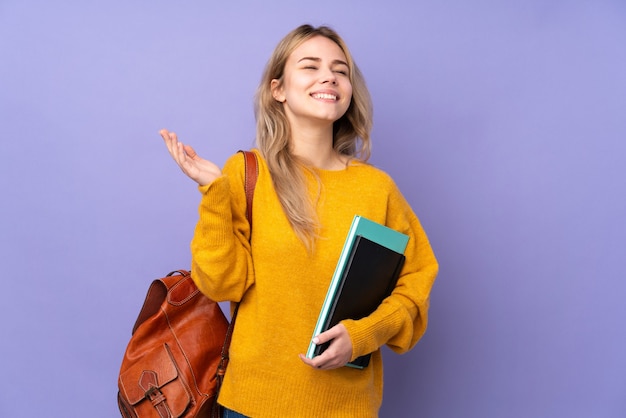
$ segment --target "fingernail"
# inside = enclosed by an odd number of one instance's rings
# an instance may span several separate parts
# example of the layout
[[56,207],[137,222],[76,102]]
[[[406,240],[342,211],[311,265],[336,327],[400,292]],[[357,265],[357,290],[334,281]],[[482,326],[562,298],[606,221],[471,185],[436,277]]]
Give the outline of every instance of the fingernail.
[[314,337],[312,340],[314,344],[317,344],[315,345],[319,344],[319,340],[318,337]]

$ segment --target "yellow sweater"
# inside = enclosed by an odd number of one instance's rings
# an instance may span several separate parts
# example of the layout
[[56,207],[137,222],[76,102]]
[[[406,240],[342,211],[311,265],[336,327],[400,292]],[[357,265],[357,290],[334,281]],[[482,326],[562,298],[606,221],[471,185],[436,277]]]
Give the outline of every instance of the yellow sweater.
[[[317,210],[321,225],[321,235],[312,254],[308,252],[292,230],[276,196],[267,166],[257,151],[259,159],[259,175],[254,197],[252,235],[245,216],[244,165],[242,155],[236,154],[225,163],[222,176],[209,185],[200,188],[202,198],[199,209],[199,219],[191,245],[193,277],[201,291],[216,301],[241,301],[230,351],[230,360],[219,400],[222,405],[254,418],[299,417],[376,417],[382,401],[383,374],[380,347],[386,344],[399,354],[411,349],[425,332],[430,291],[438,270],[438,265],[425,234],[417,218],[390,177],[379,169],[366,164],[354,163],[344,170],[335,171],[319,170],[322,192],[311,174],[307,174],[311,193],[319,196]],[[346,367],[333,370],[316,370],[304,364],[297,355],[306,351],[350,224],[355,213],[410,235],[405,264],[394,292],[367,319],[343,321],[354,345],[352,359],[374,351],[369,366],[362,370]]]

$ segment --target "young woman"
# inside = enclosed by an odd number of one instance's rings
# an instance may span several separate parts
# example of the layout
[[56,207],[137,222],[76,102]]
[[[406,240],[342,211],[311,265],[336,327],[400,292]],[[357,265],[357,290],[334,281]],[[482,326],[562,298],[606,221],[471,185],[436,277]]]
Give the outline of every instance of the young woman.
[[[379,348],[386,344],[399,354],[412,348],[426,330],[430,291],[439,267],[419,221],[389,175],[366,163],[369,156],[372,113],[367,87],[343,40],[331,28],[302,25],[287,35],[278,45],[268,63],[257,92],[256,107],[259,174],[254,197],[253,230],[245,217],[244,162],[240,154],[232,156],[222,169],[197,155],[190,146],[181,144],[174,133],[160,131],[170,153],[185,174],[198,183],[202,195],[197,226],[191,245],[193,278],[202,292],[213,300],[241,302],[230,351],[230,361],[218,402],[226,408],[225,416],[268,417],[376,417],[382,401],[382,360]],[[350,224],[356,213],[406,234],[410,237],[403,269],[394,292],[368,318],[344,321],[314,338],[318,345],[330,341],[329,349],[311,360],[300,354],[306,351]],[[343,366],[349,361],[373,352],[369,366],[362,370]]]

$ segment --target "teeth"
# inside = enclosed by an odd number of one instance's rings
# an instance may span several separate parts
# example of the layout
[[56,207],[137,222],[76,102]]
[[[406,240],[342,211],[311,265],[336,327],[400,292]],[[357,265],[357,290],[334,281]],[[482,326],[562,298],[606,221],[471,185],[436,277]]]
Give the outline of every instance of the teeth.
[[316,93],[312,95],[314,98],[321,99],[336,100],[336,96],[332,94],[322,93]]

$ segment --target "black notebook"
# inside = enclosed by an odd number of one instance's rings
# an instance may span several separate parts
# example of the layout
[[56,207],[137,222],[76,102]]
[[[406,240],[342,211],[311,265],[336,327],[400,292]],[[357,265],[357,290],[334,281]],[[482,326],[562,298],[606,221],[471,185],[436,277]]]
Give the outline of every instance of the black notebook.
[[[357,320],[370,315],[393,290],[395,286],[405,258],[403,254],[399,253],[362,236],[357,236],[342,276],[334,299],[322,328],[322,333],[345,319],[353,319]],[[369,363],[371,354],[359,357],[347,365],[358,368],[365,368]],[[329,343],[315,346],[314,356],[319,355],[328,347]]]

